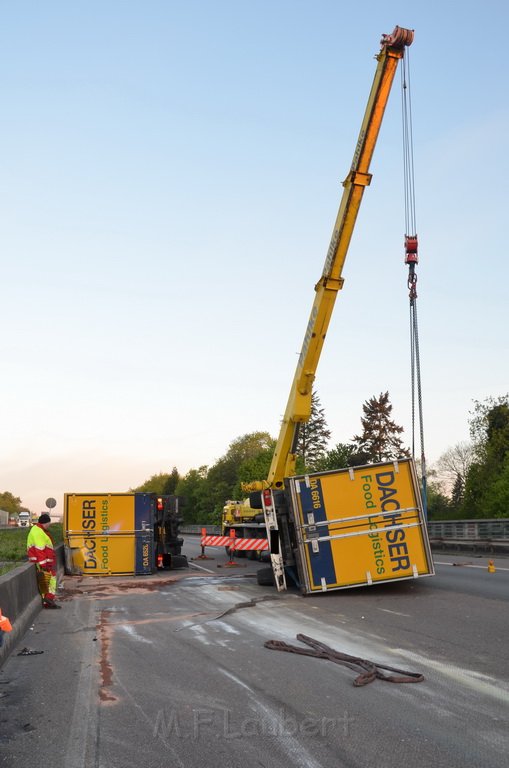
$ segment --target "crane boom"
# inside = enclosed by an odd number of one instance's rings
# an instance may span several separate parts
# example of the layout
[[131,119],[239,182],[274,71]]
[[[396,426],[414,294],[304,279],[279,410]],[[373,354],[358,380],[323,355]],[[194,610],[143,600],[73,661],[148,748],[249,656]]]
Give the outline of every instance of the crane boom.
[[371,181],[369,170],[370,164],[399,60],[404,56],[405,48],[413,42],[414,31],[396,26],[392,34],[382,36],[380,53],[376,56],[378,63],[350,170],[343,184],[344,189],[321,277],[315,287],[315,297],[311,311],[279,435],[269,472],[266,485],[273,488],[282,488],[284,478],[295,475],[296,451],[299,426],[310,418],[312,387],[325,338],[337,295],[343,284],[342,271],[365,188]]

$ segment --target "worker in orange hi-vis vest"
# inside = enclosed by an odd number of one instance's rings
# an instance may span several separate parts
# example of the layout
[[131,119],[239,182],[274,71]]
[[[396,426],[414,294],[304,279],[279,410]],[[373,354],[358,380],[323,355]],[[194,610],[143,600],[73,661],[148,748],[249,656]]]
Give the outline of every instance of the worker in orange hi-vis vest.
[[55,602],[56,582],[56,556],[53,541],[48,531],[51,520],[48,514],[44,513],[39,516],[37,524],[31,527],[27,540],[27,552],[29,561],[34,562],[37,569],[37,579],[39,590],[43,600],[43,607],[55,609],[62,608]]

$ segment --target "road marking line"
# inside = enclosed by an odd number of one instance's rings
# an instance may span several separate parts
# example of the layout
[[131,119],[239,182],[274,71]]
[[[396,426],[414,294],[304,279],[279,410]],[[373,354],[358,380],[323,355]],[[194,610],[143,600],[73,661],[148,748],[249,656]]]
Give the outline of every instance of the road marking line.
[[[305,735],[299,739],[290,731],[286,732],[283,718],[286,714],[283,707],[278,713],[271,704],[265,702],[253,689],[234,674],[218,666],[218,671],[247,691],[247,695],[259,718],[258,724],[263,735],[264,723],[280,729],[277,733],[279,739],[278,745],[289,757],[288,763],[303,768],[319,768],[322,764],[317,762],[306,749],[304,743]],[[237,736],[241,737],[241,731]],[[235,737],[235,733],[229,735]]]
[[197,564],[193,562],[194,563],[189,563],[189,565],[191,568],[195,568],[211,573],[216,573],[216,572],[203,566]]
[[[434,561],[434,565],[443,565],[460,567],[469,568],[475,568],[485,570],[487,570],[487,565],[462,564],[451,563],[447,562]],[[501,566],[496,566],[496,570],[505,571],[509,571],[509,568],[499,567]]]
[[[84,768],[88,765],[96,765],[98,759],[97,750],[98,728],[98,711],[97,691],[99,687],[97,656],[96,652],[98,644],[88,641],[83,643],[80,656],[76,651],[77,661],[81,665],[76,692],[68,725],[68,738],[65,762],[66,768]],[[87,613],[84,617],[83,627],[93,626],[97,623],[95,605],[92,601],[87,606]],[[74,618],[80,620],[76,613],[76,605],[74,605]]]
[[[505,684],[498,679],[455,665],[450,662],[441,662],[420,654],[405,649],[391,648],[387,648],[388,652],[403,656],[417,664],[428,667],[441,676],[442,678],[447,677],[456,683],[472,690],[478,695],[488,696],[507,705],[508,692],[503,687]],[[441,682],[447,684],[443,678]]]
[[404,617],[412,617],[408,614],[407,614],[382,608],[378,608],[378,610],[392,614]]
[[144,643],[153,644],[152,641],[144,637],[137,632],[133,626],[129,624],[124,623],[116,625],[118,628],[126,632],[129,636],[138,641]]

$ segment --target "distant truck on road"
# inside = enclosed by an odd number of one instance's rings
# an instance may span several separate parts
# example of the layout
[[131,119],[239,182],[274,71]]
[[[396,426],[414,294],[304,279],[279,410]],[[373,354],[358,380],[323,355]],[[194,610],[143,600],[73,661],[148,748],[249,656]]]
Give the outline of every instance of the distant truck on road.
[[32,523],[31,519],[31,515],[29,511],[21,511],[18,515],[18,526],[21,527],[30,527]]

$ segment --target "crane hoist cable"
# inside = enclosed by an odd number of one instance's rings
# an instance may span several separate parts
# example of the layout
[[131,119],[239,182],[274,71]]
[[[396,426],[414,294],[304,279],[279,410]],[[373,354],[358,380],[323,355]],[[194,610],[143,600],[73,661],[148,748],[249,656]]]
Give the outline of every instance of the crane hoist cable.
[[401,75],[403,142],[404,199],[405,207],[405,262],[408,266],[408,276],[407,285],[409,290],[410,322],[411,391],[412,413],[412,455],[415,459],[416,425],[416,397],[418,415],[420,446],[422,497],[424,512],[427,516],[427,479],[424,440],[424,432],[418,322],[417,315],[417,279],[416,266],[418,262],[418,243],[416,218],[414,164],[413,149],[412,113],[410,78],[409,50],[407,49],[402,62]]

